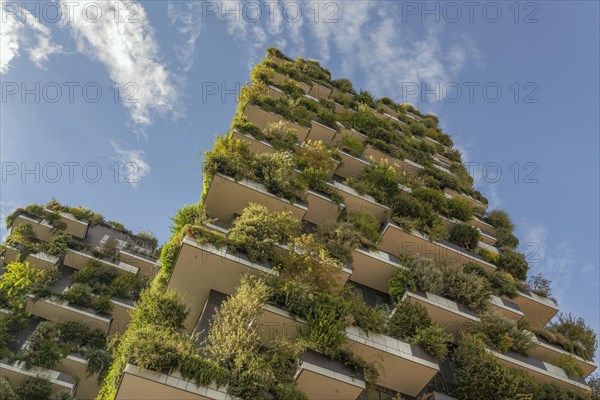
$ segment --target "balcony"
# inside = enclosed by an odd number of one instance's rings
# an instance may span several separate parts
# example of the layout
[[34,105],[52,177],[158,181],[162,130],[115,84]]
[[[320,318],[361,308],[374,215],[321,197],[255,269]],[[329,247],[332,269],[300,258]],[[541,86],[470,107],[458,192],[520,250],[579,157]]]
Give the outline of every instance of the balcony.
[[[427,354],[417,346],[380,334],[365,331],[360,328],[352,326],[347,328],[346,334],[348,346],[351,351],[368,362],[374,363],[380,371],[379,383],[383,386],[415,397],[439,370],[439,366],[435,359]],[[266,346],[278,337],[285,336],[294,339],[307,324],[304,320],[294,317],[286,311],[273,305],[266,305],[261,320],[264,326],[262,334],[262,339]]]
[[490,299],[490,308],[499,313],[503,314],[503,315],[516,321],[518,321],[524,317],[524,315],[520,308],[518,304],[511,300],[506,299],[498,297],[499,296],[492,295]]
[[436,360],[427,354],[420,347],[380,334],[366,332],[360,328],[352,326],[347,329],[348,347],[357,355],[369,362],[375,363],[379,368],[380,374],[379,383],[383,386],[411,396],[417,396],[439,370],[439,366]]
[[336,221],[345,207],[344,204],[338,204],[333,201],[327,196],[312,190],[308,190],[304,200],[308,205],[308,210],[304,216],[304,220],[317,225],[321,225],[329,221]]
[[412,174],[418,173],[424,167],[410,160],[401,160],[397,158],[391,156],[369,145],[367,145],[363,154],[363,158],[367,160],[371,158],[377,161],[382,162],[387,161],[388,164],[396,170],[397,174],[401,176],[409,173]]
[[524,315],[524,320],[530,323],[533,328],[543,328],[555,315],[558,311],[558,308],[554,302],[550,299],[545,298],[527,290],[519,290],[519,296],[510,300],[519,306]]
[[26,224],[31,225],[35,236],[39,240],[47,242],[52,240],[54,229],[47,221],[31,216],[23,214],[19,214],[14,220],[12,226],[13,229],[18,226]]
[[352,254],[353,262],[352,280],[360,284],[377,290],[386,293],[388,292],[388,282],[396,273],[398,269],[404,268],[398,258],[392,254],[364,247],[355,249]]
[[344,399],[353,400],[357,399],[366,388],[366,385],[362,373],[358,373],[340,362],[315,352],[308,350],[302,356],[298,363],[298,367],[295,376],[296,386],[306,394],[309,399]]
[[129,273],[136,275],[138,273],[139,269],[122,261],[113,261],[94,257],[93,255],[86,252],[72,249],[68,249],[64,259],[63,264],[71,268],[78,270],[89,264],[90,261],[94,260],[106,267],[114,268],[118,274]]
[[226,222],[231,222],[235,215],[240,215],[249,203],[255,203],[263,205],[273,212],[286,211],[290,211],[297,218],[301,220],[308,210],[307,206],[298,202],[293,203],[288,200],[269,193],[264,185],[244,179],[237,181],[230,177],[220,174],[215,174],[209,187],[205,199],[205,207],[209,215],[213,218]]
[[77,383],[74,377],[55,370],[40,368],[25,369],[24,363],[19,361],[10,363],[7,357],[0,358],[0,376],[7,378],[10,383],[13,387],[19,386],[25,379],[32,377],[39,377],[48,380],[50,383],[52,393],[66,390],[68,392],[73,396],[75,393],[77,387]]
[[415,231],[410,233],[405,231],[393,221],[388,220],[384,227],[381,240],[378,246],[383,251],[394,254],[399,254],[418,255],[430,258],[436,261],[448,261],[463,264],[470,262],[474,262],[483,267],[486,271],[491,272],[495,271],[496,267],[492,264],[486,261],[478,254],[469,252],[461,247],[446,241],[431,242],[425,234]]
[[340,97],[338,96],[344,97],[350,100],[354,100],[355,96],[352,93],[346,92],[341,91],[335,87],[332,90],[332,96],[335,97]]
[[186,327],[188,331],[192,331],[202,312],[212,289],[228,295],[233,294],[243,273],[276,275],[269,263],[257,264],[252,262],[242,253],[229,251],[226,247],[218,248],[210,244],[201,244],[186,236],[183,243],[168,284],[168,289],[173,289],[182,294],[183,299],[190,308],[190,312],[186,321]]
[[496,231],[495,227],[475,216],[474,216],[470,222],[473,225],[477,227],[481,230],[481,232],[489,236],[496,237]]
[[26,311],[35,316],[48,320],[56,320],[64,322],[71,321],[78,321],[107,333],[111,324],[111,317],[100,314],[94,310],[88,308],[75,305],[70,305],[64,301],[55,300],[51,298],[46,298],[36,299],[33,295],[28,295],[26,306]]
[[251,152],[256,154],[265,153],[274,153],[278,151],[266,140],[259,140],[252,136],[247,134],[241,133],[235,130],[231,134],[231,138],[240,140],[242,142],[247,143]]
[[368,139],[369,138],[365,135],[357,131],[353,128],[349,129],[340,124],[340,127],[334,140],[335,140],[336,143],[342,142],[341,141],[344,136],[349,136],[361,142],[361,143],[365,143]]
[[236,398],[227,394],[227,388],[211,385],[207,387],[203,386],[199,386],[190,381],[183,379],[179,373],[164,374],[147,370],[141,370],[136,366],[132,364],[127,364],[116,394],[116,400],[171,400],[175,399],[186,400],[234,400]]
[[266,86],[267,94],[269,97],[274,99],[278,99],[286,97],[286,94],[282,90],[275,86],[269,85]]
[[305,141],[309,131],[309,129],[305,127],[287,120],[283,117],[273,113],[264,110],[252,104],[247,104],[244,110],[244,114],[248,120],[256,125],[261,129],[265,129],[270,123],[276,123],[281,121],[285,122],[288,127],[296,130],[297,132],[298,139],[301,143]]
[[340,164],[335,172],[336,175],[344,179],[352,177],[357,177],[361,175],[364,168],[369,167],[370,163],[360,158],[355,157],[341,150],[338,150],[341,160]]
[[433,322],[434,322],[456,338],[460,337],[460,334],[470,323],[479,321],[479,318],[475,312],[463,305],[434,294],[418,290],[414,292],[406,292],[402,300],[411,302],[425,307]]
[[327,87],[317,83],[313,82],[312,86],[309,92],[308,93],[309,95],[316,98],[320,100],[322,99],[326,99],[331,95],[332,91],[331,89]]
[[80,355],[78,354],[70,354],[59,362],[55,368],[59,372],[74,377],[78,377],[79,381],[78,381],[75,393],[77,399],[95,399],[97,396],[100,388],[97,383],[98,374],[94,374],[89,377],[87,371],[88,360]]
[[541,337],[536,336],[535,339],[537,346],[530,351],[532,357],[547,362],[551,362],[563,355],[571,355],[582,369],[584,373],[584,377],[587,377],[595,371],[597,367],[594,361],[588,361],[574,354],[568,352],[558,345],[554,345],[549,343]]
[[[28,255],[25,260],[29,265],[42,270],[47,270],[54,266],[58,264],[60,258],[53,256],[49,255],[43,252],[36,252]],[[6,246],[4,254],[4,262],[7,264],[16,261],[19,255],[20,251],[16,248],[11,246]]]
[[453,163],[452,161],[445,157],[441,155],[436,153],[436,154],[432,156],[434,164],[439,165],[437,166],[443,167],[447,169],[450,169]]
[[321,141],[325,144],[331,143],[336,135],[337,131],[323,124],[316,121],[311,121],[311,128],[307,136],[307,140],[316,141]]
[[349,212],[354,212],[365,211],[371,214],[381,223],[385,221],[391,214],[391,209],[377,202],[372,196],[365,194],[360,194],[354,189],[338,181],[332,181],[327,184],[339,193],[338,194],[343,197],[346,208]]
[[89,225],[87,221],[82,221],[75,218],[72,214],[64,212],[60,212],[60,221],[66,225],[65,232],[77,238],[84,239],[87,233]]
[[444,166],[440,165],[434,162],[433,167],[445,173],[452,175],[454,175],[454,173],[449,170],[449,169]]
[[140,275],[149,277],[153,277],[157,274],[160,269],[160,263],[158,260],[136,253],[123,249],[119,251],[119,257],[120,261],[138,269]]
[[275,72],[274,76],[271,81],[276,84],[279,85],[283,84],[285,80],[290,80],[292,81],[300,87],[304,92],[308,94],[312,88],[311,85],[307,84],[307,83],[295,80],[286,75],[283,74],[276,71]]
[[111,302],[113,307],[111,313],[112,319],[108,333],[111,337],[115,332],[123,333],[125,332],[129,323],[131,319],[130,313],[135,309],[135,305],[131,300],[122,298],[112,297]]
[[535,358],[523,355],[510,351],[504,354],[489,350],[498,358],[501,363],[510,368],[514,368],[524,371],[538,381],[544,383],[555,384],[562,388],[569,390],[573,390],[581,392],[589,392],[589,388],[583,379],[575,379],[568,377],[564,370],[561,368]]

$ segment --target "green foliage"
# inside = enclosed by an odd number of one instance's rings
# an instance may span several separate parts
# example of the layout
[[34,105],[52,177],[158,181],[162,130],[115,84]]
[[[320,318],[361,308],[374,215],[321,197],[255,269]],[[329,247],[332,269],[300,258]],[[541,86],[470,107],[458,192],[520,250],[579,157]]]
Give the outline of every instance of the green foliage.
[[384,332],[386,323],[387,315],[389,315],[389,311],[386,306],[371,307],[365,303],[362,297],[348,287],[349,290],[344,291],[344,298],[348,305],[348,313],[353,319],[352,324],[362,328],[367,331],[380,333]]
[[284,121],[279,121],[274,123],[269,123],[263,132],[265,137],[274,148],[280,151],[293,151],[298,141],[298,133],[296,129],[288,127],[288,124]]
[[567,354],[563,354],[557,358],[552,361],[552,364],[559,367],[563,369],[567,375],[571,378],[579,378],[584,376],[584,372],[580,366],[575,358],[571,355]]
[[514,225],[511,220],[510,217],[506,211],[498,209],[493,210],[489,211],[485,218],[485,221],[496,228],[496,229],[501,228],[505,228],[511,231],[514,229]]
[[172,272],[180,250],[180,245],[175,241],[171,241],[163,246],[160,257],[161,266],[160,277],[169,277]]
[[410,266],[413,270],[415,284],[418,289],[434,294],[438,294],[442,293],[446,283],[444,280],[444,275],[441,269],[434,265],[432,260],[425,258],[417,258],[412,261]]
[[341,140],[340,147],[342,150],[355,157],[359,157],[363,154],[364,150],[364,144],[359,140],[349,135],[344,135]]
[[468,250],[474,250],[477,246],[481,237],[479,230],[475,227],[469,224],[465,223],[455,224],[450,233],[449,240],[453,243],[458,245]]
[[425,328],[419,328],[411,339],[411,343],[415,344],[419,346],[428,353],[440,361],[444,359],[448,353],[450,344],[453,342],[453,337],[437,325],[431,325]]
[[329,221],[317,227],[315,236],[316,240],[322,244],[325,249],[329,252],[330,256],[336,258],[344,263],[352,261],[352,251],[361,245],[363,237],[358,229],[351,223],[347,221],[333,222],[335,221]]
[[298,281],[308,284],[313,290],[321,292],[336,291],[334,288],[339,287],[338,278],[341,268],[341,264],[335,259],[330,257],[321,244],[315,241],[312,235],[303,235],[294,239],[290,244],[290,251],[286,252],[281,256],[277,267],[282,277],[289,280]]
[[261,205],[250,203],[242,212],[242,213],[234,222],[229,234],[229,244],[232,249],[245,252],[253,262],[261,262],[265,260],[272,260],[274,257],[274,251],[273,246],[278,243],[285,244],[292,238],[298,235],[300,228],[299,221],[295,218],[291,212],[270,213],[267,208]]
[[496,247],[503,249],[514,249],[518,246],[519,242],[518,238],[507,228],[501,227],[496,229]]
[[155,249],[158,245],[158,240],[156,236],[151,232],[140,230],[136,232],[135,237],[141,241],[143,243],[149,246],[151,249]]
[[251,170],[253,174],[252,178],[265,185],[268,191],[274,194],[294,201],[299,198],[302,193],[306,188],[305,183],[297,179],[289,179],[295,175],[295,167],[296,165],[294,155],[290,152],[279,152],[275,153],[260,153],[255,155],[251,165]]
[[551,281],[543,277],[544,276],[540,273],[534,276],[533,276],[528,279],[528,283],[534,293],[535,293],[546,298],[550,298],[552,294]]
[[276,399],[295,400],[308,400],[308,397],[293,384],[279,384],[275,386],[274,393]]
[[51,385],[48,380],[36,377],[29,377],[31,378],[26,378],[16,390],[15,392],[18,397],[23,400],[25,399],[30,400],[49,400],[51,393]]
[[416,284],[414,274],[412,270],[403,268],[397,270],[395,275],[389,282],[389,293],[392,299],[396,302],[400,302],[407,290],[412,291],[416,291]]
[[352,83],[350,80],[342,78],[343,79],[339,79],[331,81],[332,84],[338,89],[343,92],[347,92],[350,93],[354,92]]
[[201,225],[208,220],[204,207],[200,203],[196,203],[191,205],[184,205],[181,209],[177,210],[175,217],[171,219],[172,223],[170,229],[172,234],[176,234],[180,232],[184,226],[189,225]]
[[[246,174],[252,157],[248,144],[238,139],[231,139],[224,137],[217,137],[213,148],[205,153],[204,166],[204,176],[211,177],[218,172],[232,177],[237,180],[242,179]],[[205,190],[208,188],[205,185]]]
[[230,393],[236,395],[242,395],[246,398],[258,398],[268,388],[268,384],[273,381],[273,372],[259,351],[261,344],[260,336],[262,327],[258,321],[263,312],[262,308],[269,297],[270,289],[262,279],[244,274],[234,295],[225,300],[215,314],[208,336],[207,350],[210,357],[219,365],[231,371]]
[[577,318],[569,314],[560,313],[558,317],[558,321],[550,324],[550,329],[565,336],[567,338],[573,343],[578,343],[582,346],[578,348],[577,354],[587,360],[592,360],[595,356],[598,343],[597,342],[596,334],[592,328],[586,324],[584,318]]
[[442,192],[438,190],[425,187],[419,187],[414,189],[412,193],[414,197],[423,202],[430,204],[436,212],[441,213],[445,213],[446,205],[447,202],[445,197]]
[[443,268],[445,286],[443,296],[462,304],[476,311],[482,311],[487,307],[491,293],[491,289],[487,279],[475,273],[466,273],[460,265],[448,265]]
[[16,311],[21,310],[25,307],[26,300],[25,294],[41,291],[48,287],[55,279],[55,275],[50,271],[40,270],[30,266],[28,262],[13,262],[6,265],[4,272],[0,278],[0,306],[9,308]]
[[70,245],[73,240],[72,236],[66,233],[62,232],[54,235],[48,245],[46,252],[50,255],[58,257],[65,255]]
[[486,399],[513,400],[521,398],[524,393],[521,386],[521,380],[516,379],[509,369],[501,365],[497,358],[492,354],[486,351],[484,343],[478,338],[471,336],[465,336],[455,351],[453,368],[456,378],[453,396],[463,400],[477,400]]
[[313,348],[322,353],[330,355],[335,354],[335,350],[340,349],[345,340],[346,336],[345,330],[348,324],[346,319],[347,313],[347,305],[342,298],[324,293],[319,295],[317,300],[313,306],[305,316],[308,326],[308,330],[306,338]]
[[454,197],[447,200],[447,215],[462,221],[467,222],[472,219],[474,212],[473,208],[468,200],[458,197]]
[[432,322],[425,307],[409,301],[403,301],[398,303],[388,323],[387,330],[388,335],[402,340],[406,340],[416,335],[418,331],[428,328]]
[[20,400],[16,393],[14,391],[7,379],[4,377],[0,377],[0,399],[5,400]]
[[502,252],[499,257],[497,266],[501,270],[505,271],[509,273],[516,278],[520,280],[525,280],[527,277],[528,265],[523,254],[507,250]]
[[489,274],[488,277],[492,290],[496,295],[501,296],[505,296],[511,298],[515,298],[518,294],[517,287],[516,283],[514,279],[510,274],[500,271],[496,271],[496,272]]
[[470,328],[473,333],[479,333],[484,335],[484,337],[500,351],[503,352],[510,350],[526,355],[535,345],[534,336],[531,332],[520,329],[515,321],[497,312],[487,312],[480,316],[480,321],[476,323]]
[[347,215],[347,221],[351,223],[356,230],[360,233],[361,237],[360,239],[362,244],[366,246],[372,246],[380,240],[380,225],[376,218],[371,214],[363,210],[360,211],[352,212]]
[[95,349],[87,353],[87,372],[88,376],[95,374],[97,375],[97,381],[99,385],[102,382],[108,373],[108,372],[113,360],[110,353],[103,349]]
[[382,162],[371,160],[371,164],[364,169],[362,175],[358,178],[351,177],[346,180],[346,184],[354,188],[360,193],[366,193],[374,197],[380,204],[391,204],[397,192],[399,191],[396,170],[385,161]]

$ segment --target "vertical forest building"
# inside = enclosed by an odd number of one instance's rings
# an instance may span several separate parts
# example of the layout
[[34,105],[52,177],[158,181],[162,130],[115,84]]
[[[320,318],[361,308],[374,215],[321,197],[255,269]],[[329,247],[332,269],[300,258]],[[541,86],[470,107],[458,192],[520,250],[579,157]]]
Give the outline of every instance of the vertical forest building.
[[159,263],[146,266],[149,277],[158,264],[161,269],[131,310],[127,328],[112,346],[111,363],[98,399],[136,400],[275,399],[287,400],[512,399],[591,399],[586,378],[595,371],[596,334],[580,319],[560,313],[547,281],[540,276],[527,280],[528,264],[513,233],[513,224],[505,210],[488,210],[488,200],[475,188],[450,137],[440,129],[437,117],[388,98],[375,99],[366,91],[356,92],[348,79],[334,79],[316,60],[290,59],[276,49],[269,49],[266,58],[252,70],[251,84],[243,87],[229,133],[218,137],[204,159],[204,187],[199,203],[183,206],[173,218],[171,240],[162,246]]

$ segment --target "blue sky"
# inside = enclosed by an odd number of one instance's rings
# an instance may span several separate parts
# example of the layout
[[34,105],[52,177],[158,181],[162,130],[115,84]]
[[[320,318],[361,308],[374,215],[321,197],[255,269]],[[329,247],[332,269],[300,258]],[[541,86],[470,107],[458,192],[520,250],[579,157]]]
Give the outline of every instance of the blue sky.
[[[234,92],[249,79],[250,66],[262,58],[267,47],[277,46],[288,55],[319,59],[335,78],[349,77],[357,87],[417,105],[423,111],[435,112],[471,166],[478,186],[494,206],[508,210],[517,226],[517,231],[534,273],[541,272],[554,281],[554,293],[562,310],[583,316],[593,327],[599,327],[599,90],[598,2],[475,2],[470,9],[463,2],[307,1],[252,2],[216,1],[123,3],[119,1],[27,2],[24,11],[18,3],[3,0],[0,66],[2,88],[0,153],[2,164],[0,203],[3,216],[15,207],[56,198],[70,205],[85,205],[134,229],[151,230],[163,241],[168,238],[169,219],[182,204],[196,202],[202,190],[201,153],[210,148],[215,134],[225,132],[236,108]],[[59,17],[57,6],[64,7]]]

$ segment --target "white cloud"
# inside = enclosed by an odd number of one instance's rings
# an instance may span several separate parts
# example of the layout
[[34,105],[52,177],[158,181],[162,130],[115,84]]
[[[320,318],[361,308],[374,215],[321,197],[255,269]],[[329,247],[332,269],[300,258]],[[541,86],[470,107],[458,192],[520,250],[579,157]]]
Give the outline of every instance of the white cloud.
[[[133,84],[136,92],[133,96],[134,101],[124,102],[125,106],[129,108],[133,121],[138,124],[147,125],[151,124],[151,113],[170,114],[178,116],[177,93],[174,83],[175,78],[170,74],[159,56],[159,47],[154,37],[154,33],[143,7],[140,3],[127,1],[97,2],[87,0],[80,3],[75,11],[70,14],[74,17],[69,22],[79,50],[102,62],[108,70],[110,77],[122,87]],[[133,4],[136,15],[127,23],[120,18],[114,18],[114,8],[125,10],[131,9]],[[81,11],[90,3],[102,10],[102,16],[95,21]]]
[[[52,42],[52,37],[49,28],[39,22],[31,12],[14,2],[9,3],[4,0],[0,0],[0,18],[1,22],[0,27],[0,74],[4,74],[9,71],[11,62],[18,56],[21,45],[25,45],[30,58],[38,68],[43,68],[45,63],[52,54],[63,53],[63,47]],[[30,42],[35,42],[35,45],[29,45]]]
[[189,72],[193,65],[196,43],[199,36],[202,30],[203,24],[203,3],[200,1],[191,1],[187,2],[170,2],[166,5],[171,25],[177,26],[179,32],[184,38],[183,43],[175,45],[175,49],[183,72]]
[[151,167],[145,159],[145,152],[140,149],[124,149],[117,143],[113,141],[110,142],[116,155],[115,158],[119,163],[123,175],[126,180],[125,183],[130,183],[136,189],[141,179],[148,175],[151,171]]

